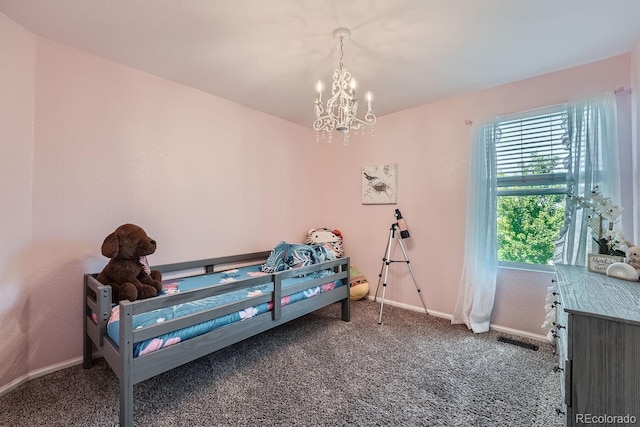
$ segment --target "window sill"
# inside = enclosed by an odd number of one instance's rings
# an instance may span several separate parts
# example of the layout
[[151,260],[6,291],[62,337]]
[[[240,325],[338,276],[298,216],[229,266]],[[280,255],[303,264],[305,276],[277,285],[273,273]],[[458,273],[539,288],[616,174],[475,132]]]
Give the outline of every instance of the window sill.
[[498,268],[502,269],[523,270],[527,271],[544,272],[554,272],[554,265],[541,265],[524,263],[512,262],[498,261]]

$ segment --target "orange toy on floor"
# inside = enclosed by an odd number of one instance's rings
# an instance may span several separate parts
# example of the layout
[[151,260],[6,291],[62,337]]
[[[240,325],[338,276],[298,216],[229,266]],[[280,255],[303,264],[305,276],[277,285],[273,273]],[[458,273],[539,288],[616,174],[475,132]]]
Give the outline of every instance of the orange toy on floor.
[[350,300],[359,300],[363,298],[368,295],[369,289],[369,283],[361,272],[354,267],[350,265]]

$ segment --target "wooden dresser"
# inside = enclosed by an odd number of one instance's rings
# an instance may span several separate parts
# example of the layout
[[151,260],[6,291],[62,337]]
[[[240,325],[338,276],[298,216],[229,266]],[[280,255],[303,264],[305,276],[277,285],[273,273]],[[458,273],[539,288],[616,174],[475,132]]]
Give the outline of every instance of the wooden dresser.
[[608,277],[602,274],[588,272],[587,267],[556,265],[556,272],[558,289],[557,300],[557,318],[555,328],[558,358],[556,369],[563,372],[562,386],[567,425],[640,425],[640,282],[632,282]]

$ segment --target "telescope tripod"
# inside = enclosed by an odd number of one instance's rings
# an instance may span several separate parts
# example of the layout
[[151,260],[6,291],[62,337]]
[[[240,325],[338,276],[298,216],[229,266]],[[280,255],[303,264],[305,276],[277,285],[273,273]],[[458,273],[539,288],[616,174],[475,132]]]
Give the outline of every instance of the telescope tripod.
[[[374,303],[376,300],[381,280],[383,276],[383,269],[384,271],[384,279],[379,318],[378,322],[379,326],[382,322],[382,315],[383,311],[385,294],[387,283],[389,267],[390,263],[401,262],[406,263],[418,293],[420,295],[420,299],[426,314],[429,315],[425,304],[420,293],[421,291],[418,285],[409,260],[401,239],[396,233],[397,223],[393,223],[390,228],[388,242],[385,251],[385,255],[379,276],[378,284],[374,298]],[[390,260],[392,244],[394,238],[397,240],[404,256],[404,260]]]

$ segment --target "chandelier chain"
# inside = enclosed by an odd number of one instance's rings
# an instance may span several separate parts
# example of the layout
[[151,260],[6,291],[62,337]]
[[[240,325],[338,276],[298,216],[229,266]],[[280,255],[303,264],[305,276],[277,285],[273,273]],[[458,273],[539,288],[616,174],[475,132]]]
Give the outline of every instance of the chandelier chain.
[[340,70],[342,70],[344,69],[343,60],[343,54],[344,56],[343,47],[343,41],[344,37],[342,35],[339,40],[340,42],[340,57],[339,64]]

